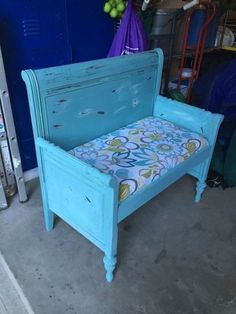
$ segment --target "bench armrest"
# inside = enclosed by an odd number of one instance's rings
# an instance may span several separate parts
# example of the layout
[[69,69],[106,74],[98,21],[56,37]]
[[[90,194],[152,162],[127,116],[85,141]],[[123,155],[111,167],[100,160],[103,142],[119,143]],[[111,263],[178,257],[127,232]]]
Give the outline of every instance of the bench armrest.
[[208,141],[211,146],[214,146],[220,125],[223,120],[223,115],[219,114],[214,114],[208,111],[183,103],[161,96],[157,96],[154,106],[154,116],[156,116],[174,123],[180,126],[203,135]]
[[[56,214],[72,226],[101,249],[106,252],[109,238],[105,236],[114,229],[118,222],[118,198],[119,186],[117,180],[109,174],[102,173],[97,169],[73,156],[59,147],[41,138],[36,138],[36,144],[37,158],[38,162],[42,195],[45,215],[45,219],[51,212]],[[51,229],[49,224],[48,231]]]
[[59,163],[63,170],[68,172],[72,171],[74,175],[81,176],[80,180],[87,181],[93,184],[98,184],[98,186],[104,185],[109,186],[114,186],[114,177],[108,174],[106,174],[93,167],[89,164],[75,157],[69,153],[52,143],[39,137],[36,140],[36,147],[38,155],[42,158],[46,155],[52,162]]

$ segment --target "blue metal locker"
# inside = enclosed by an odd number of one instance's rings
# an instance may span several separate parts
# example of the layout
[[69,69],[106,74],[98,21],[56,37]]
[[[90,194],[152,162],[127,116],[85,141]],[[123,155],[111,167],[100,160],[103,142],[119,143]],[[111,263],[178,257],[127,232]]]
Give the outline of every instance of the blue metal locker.
[[90,1],[92,2],[77,0],[59,0],[55,1],[51,0],[1,0],[0,5],[0,39],[6,71],[14,118],[21,155],[22,157],[23,169],[26,170],[36,167],[36,162],[33,137],[26,91],[20,75],[22,69],[31,68],[39,68],[59,65],[105,57],[111,44],[114,33],[114,25],[111,19],[103,13],[103,0]]

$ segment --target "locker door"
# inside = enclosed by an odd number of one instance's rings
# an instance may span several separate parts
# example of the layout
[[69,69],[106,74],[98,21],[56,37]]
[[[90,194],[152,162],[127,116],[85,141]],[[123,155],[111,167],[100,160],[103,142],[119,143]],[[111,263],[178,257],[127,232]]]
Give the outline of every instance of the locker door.
[[106,56],[112,41],[114,33],[114,23],[110,17],[103,13],[103,0],[81,1],[83,0],[10,0],[0,0],[0,39],[10,95],[20,151],[24,170],[32,169],[37,166],[36,161],[28,101],[26,93],[26,89],[20,74],[22,69],[33,68],[32,69],[71,63],[75,62],[101,58]]
[[30,118],[28,103],[25,86],[20,75],[22,69],[31,68],[39,68],[70,63],[71,61],[71,50],[68,39],[66,8],[65,0],[50,1],[48,0],[1,0],[0,5],[0,34],[2,49],[9,89],[11,99],[14,118],[22,160],[24,171],[36,167],[36,161],[34,147],[34,143]]
[[74,0],[67,0],[68,24],[69,39],[72,47],[72,56],[73,62],[92,60],[106,57],[113,39],[115,28],[113,19],[103,12],[103,7],[105,0],[94,0],[90,1]]

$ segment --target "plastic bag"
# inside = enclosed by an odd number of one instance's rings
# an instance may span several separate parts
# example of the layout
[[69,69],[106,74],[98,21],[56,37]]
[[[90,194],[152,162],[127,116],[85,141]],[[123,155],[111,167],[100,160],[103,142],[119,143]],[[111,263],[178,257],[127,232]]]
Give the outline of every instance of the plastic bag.
[[112,45],[108,54],[108,57],[110,57],[129,54],[133,54],[139,52],[147,50],[147,40],[142,23],[139,17],[136,12],[133,8],[131,0],[128,0],[128,4],[119,28],[114,38]]

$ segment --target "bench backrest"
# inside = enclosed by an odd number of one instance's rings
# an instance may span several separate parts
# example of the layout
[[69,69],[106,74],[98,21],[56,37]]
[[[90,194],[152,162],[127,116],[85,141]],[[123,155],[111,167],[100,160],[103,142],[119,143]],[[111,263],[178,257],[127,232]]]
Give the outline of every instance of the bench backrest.
[[22,76],[26,84],[27,88],[34,134],[35,137],[41,137],[50,141],[58,145],[67,150],[133,122],[146,116],[152,115],[155,99],[159,93],[160,87],[163,63],[163,55],[161,49],[125,56],[92,61],[36,70],[27,70],[22,72]]

